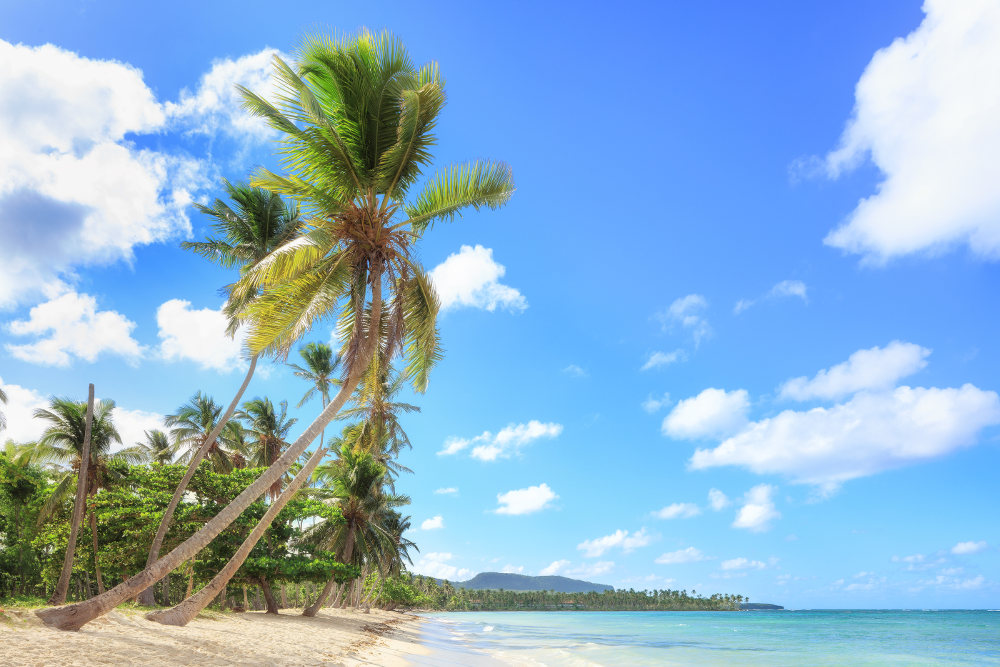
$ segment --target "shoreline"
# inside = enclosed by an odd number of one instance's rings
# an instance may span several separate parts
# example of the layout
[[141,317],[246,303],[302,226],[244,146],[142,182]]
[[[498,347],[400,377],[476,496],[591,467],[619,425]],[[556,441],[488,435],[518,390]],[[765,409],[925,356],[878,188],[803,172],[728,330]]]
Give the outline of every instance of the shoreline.
[[324,609],[314,618],[301,617],[301,610],[285,609],[278,616],[258,612],[230,613],[204,612],[185,627],[166,626],[144,619],[143,610],[125,608],[116,610],[75,632],[66,632],[46,627],[31,609],[5,610],[0,619],[0,665],[126,665],[137,664],[248,665],[323,664],[348,666],[373,665],[396,667],[417,664],[432,652],[424,645],[421,629],[428,620],[410,613],[372,609],[370,613],[352,609]]

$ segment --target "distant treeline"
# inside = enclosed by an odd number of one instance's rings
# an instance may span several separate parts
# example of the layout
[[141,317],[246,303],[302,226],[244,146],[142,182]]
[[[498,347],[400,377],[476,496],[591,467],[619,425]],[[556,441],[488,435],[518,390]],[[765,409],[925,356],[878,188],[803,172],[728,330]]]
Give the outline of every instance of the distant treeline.
[[472,590],[455,587],[449,582],[440,583],[432,578],[417,575],[406,582],[419,594],[420,599],[411,601],[412,605],[447,611],[526,611],[579,610],[602,611],[738,611],[747,600],[741,595],[714,594],[708,597],[699,596],[696,591],[654,590],[620,590],[580,593],[562,593],[551,591]]

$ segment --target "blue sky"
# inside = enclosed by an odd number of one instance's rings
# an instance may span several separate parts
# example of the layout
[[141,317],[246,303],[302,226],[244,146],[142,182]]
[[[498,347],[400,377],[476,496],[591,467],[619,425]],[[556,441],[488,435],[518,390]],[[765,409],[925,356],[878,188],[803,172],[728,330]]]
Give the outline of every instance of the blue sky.
[[[255,165],[274,165],[270,134],[235,107],[234,81],[266,92],[273,54],[292,54],[303,33],[389,28],[404,39],[417,61],[439,61],[450,98],[439,125],[439,165],[483,156],[510,162],[519,188],[509,206],[436,227],[419,250],[446,305],[440,321],[447,354],[406,426],[415,447],[402,461],[415,470],[399,487],[411,495],[418,571],[459,580],[482,570],[558,573],[626,587],[735,592],[792,607],[996,607],[1000,588],[995,483],[1000,454],[996,296],[1000,253],[1000,81],[1000,10],[991,2],[759,3],[539,4],[288,3],[280,9],[232,3],[41,2],[0,6],[0,233],[0,381],[10,396],[7,437],[31,438],[39,428],[26,415],[49,395],[85,396],[87,381],[119,404],[119,424],[136,437],[200,389],[226,402],[241,380],[239,344],[221,337],[218,288],[231,278],[176,245],[204,235],[207,223],[189,204],[218,196],[220,178],[242,179]],[[248,393],[296,403],[307,387],[277,364],[255,378]],[[319,406],[293,410],[303,427]],[[329,340],[329,325],[305,340]]]

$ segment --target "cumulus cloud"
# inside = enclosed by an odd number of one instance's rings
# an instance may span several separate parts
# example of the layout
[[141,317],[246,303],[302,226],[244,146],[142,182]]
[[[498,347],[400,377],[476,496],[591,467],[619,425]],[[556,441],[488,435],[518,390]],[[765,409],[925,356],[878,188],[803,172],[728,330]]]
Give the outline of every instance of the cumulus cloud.
[[914,462],[935,458],[974,444],[981,429],[1000,423],[1000,399],[995,392],[980,390],[969,383],[959,388],[914,388],[903,386],[887,392],[858,394],[845,403],[803,411],[787,410],[776,416],[751,423],[713,449],[698,449],[690,460],[694,470],[727,465],[744,466],[759,474],[783,474],[798,482],[833,488],[844,481],[873,474]]
[[138,69],[119,62],[86,58],[52,45],[33,47],[11,44],[0,39],[0,90],[4,90],[4,104],[0,105],[0,153],[5,157],[0,173],[0,295],[0,307],[10,307],[44,291],[64,287],[80,267],[133,260],[133,248],[191,233],[187,210],[202,179],[200,163],[190,159],[138,147],[125,136],[158,133],[166,124],[166,115]]
[[687,547],[687,548],[671,552],[667,552],[656,558],[655,562],[659,564],[664,564],[668,565],[681,564],[703,561],[709,559],[701,551],[694,547]]
[[589,578],[605,574],[613,569],[614,565],[614,561],[600,561],[593,563],[585,564],[565,570],[565,575],[570,577],[583,578]]
[[727,495],[720,490],[713,488],[708,492],[709,504],[713,511],[720,511],[725,508],[731,503]]
[[471,307],[494,311],[499,307],[514,311],[522,311],[527,308],[526,298],[516,289],[498,282],[506,273],[505,267],[494,261],[492,249],[477,245],[475,247],[463,245],[458,253],[450,254],[447,259],[428,273],[440,298],[442,310],[464,307]]
[[686,355],[683,351],[678,349],[668,353],[657,351],[652,353],[640,370],[644,371],[669,365],[686,359]]
[[744,496],[744,502],[733,523],[733,527],[745,529],[755,532],[760,532],[768,530],[771,522],[781,516],[775,507],[772,497],[777,488],[767,484],[761,484],[750,489]]
[[524,570],[524,566],[515,566],[511,564],[506,564],[501,570],[502,573],[509,573],[522,574]]
[[505,493],[497,494],[497,499],[500,506],[494,511],[498,514],[515,515],[522,515],[534,513],[550,507],[550,503],[558,497],[546,483],[535,486],[531,486],[523,489],[512,490]]
[[690,294],[673,301],[667,310],[659,315],[665,329],[671,329],[679,326],[691,334],[696,346],[705,339],[712,335],[712,329],[704,314],[708,307],[708,303],[704,296],[697,294]]
[[277,91],[276,82],[272,76],[273,68],[273,58],[277,56],[289,62],[288,56],[273,48],[265,48],[259,52],[245,55],[236,59],[220,59],[213,62],[209,71],[203,74],[194,92],[186,88],[180,92],[179,101],[165,104],[165,112],[171,120],[194,132],[211,135],[224,134],[235,138],[262,141],[273,137],[275,133],[261,118],[252,116],[242,108],[243,100],[235,86],[242,85],[269,101],[275,101]]
[[[800,299],[805,303],[808,303],[807,287],[805,283],[799,280],[785,280],[776,284],[764,295],[763,299],[776,299],[790,297],[796,297]],[[734,314],[739,314],[753,306],[757,303],[758,299],[741,299],[735,305],[733,310]]]
[[431,530],[436,530],[444,528],[444,523],[442,515],[437,515],[433,517],[425,520],[421,524],[421,529],[426,531]]
[[649,395],[646,400],[641,405],[644,411],[651,414],[657,412],[662,408],[670,405],[671,401],[669,393],[664,393],[661,397],[657,398]]
[[15,320],[8,325],[9,332],[17,336],[32,336],[38,338],[34,342],[22,344],[7,344],[7,349],[14,357],[30,363],[66,367],[75,357],[92,363],[102,354],[118,355],[135,365],[143,354],[142,346],[130,335],[136,324],[116,311],[98,311],[96,299],[89,295],[68,291],[32,308],[27,320]]
[[720,566],[722,570],[731,570],[760,569],[764,569],[768,566],[763,562],[756,560],[752,560],[742,557],[722,561]]
[[471,577],[472,571],[466,568],[460,568],[450,563],[454,558],[453,554],[446,552],[432,552],[422,555],[412,566],[411,570],[417,574],[453,581],[462,581]]
[[235,339],[226,335],[227,319],[220,309],[194,309],[189,301],[173,299],[162,304],[157,311],[158,336],[161,340],[160,355],[167,361],[187,360],[197,363],[201,368],[229,372],[241,366],[241,337],[239,333]]
[[543,423],[537,420],[532,420],[527,423],[510,424],[495,434],[487,430],[478,436],[467,439],[455,437],[447,439],[438,455],[452,455],[471,447],[470,457],[487,462],[519,455],[523,447],[537,440],[554,438],[561,434],[563,428],[561,424],[553,423]]
[[664,519],[691,518],[700,514],[701,510],[697,505],[690,503],[673,503],[655,512],[654,515],[658,518]]
[[967,541],[958,543],[951,549],[951,553],[957,555],[964,555],[977,553],[983,550],[987,547],[987,543],[984,541]]
[[[9,439],[19,443],[36,441],[41,436],[48,423],[34,418],[34,412],[39,409],[47,409],[50,404],[49,398],[34,390],[14,384],[6,384],[0,377],[0,385],[8,396],[8,403],[0,407],[6,416],[7,428],[0,432],[0,439],[5,440]],[[112,420],[122,438],[122,445],[114,444],[113,449],[117,450],[145,440],[144,431],[163,428],[163,415],[149,411],[127,409],[117,405],[112,413]],[[79,400],[86,400],[85,394]],[[99,395],[95,400],[102,400]]]
[[837,148],[826,157],[827,172],[833,178],[870,158],[884,176],[875,193],[861,200],[843,224],[824,239],[828,245],[863,255],[871,261],[882,262],[897,256],[966,244],[973,252],[992,258],[1000,257],[1000,188],[996,187],[1000,149],[1000,77],[996,76],[995,63],[1000,62],[1000,6],[990,0],[955,2],[948,0],[924,0],[925,19],[913,33],[876,52],[856,85],[854,110]]
[[586,557],[599,557],[609,550],[615,548],[621,548],[624,553],[629,553],[635,549],[649,544],[652,538],[646,531],[644,527],[631,534],[626,530],[617,530],[613,534],[590,540],[585,540],[577,546],[578,550],[583,551]]
[[570,564],[570,560],[557,560],[539,571],[539,576],[549,576],[556,575]]
[[587,371],[581,367],[575,364],[570,364],[562,370],[562,372],[572,377],[580,378],[584,378],[588,376]]
[[926,367],[931,350],[908,342],[893,341],[883,348],[875,347],[855,352],[844,362],[818,372],[813,378],[799,377],[786,381],[778,391],[782,398],[800,401],[815,399],[837,399],[860,391],[892,388],[902,378],[910,376]]
[[724,436],[738,431],[746,425],[749,408],[749,394],[743,389],[730,392],[721,389],[709,388],[694,397],[679,401],[663,421],[662,428],[664,434],[676,439],[695,439]]
[[458,489],[455,487],[442,487],[444,488],[439,488],[434,491],[434,494],[441,495],[453,495],[458,493]]

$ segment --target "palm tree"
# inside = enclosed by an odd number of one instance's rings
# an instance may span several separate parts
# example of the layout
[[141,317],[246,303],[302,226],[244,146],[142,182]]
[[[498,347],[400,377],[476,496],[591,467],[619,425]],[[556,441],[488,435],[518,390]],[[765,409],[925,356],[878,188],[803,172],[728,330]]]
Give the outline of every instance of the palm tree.
[[[276,106],[241,86],[247,108],[279,130],[288,177],[261,170],[251,183],[299,201],[309,213],[308,223],[295,237],[243,272],[231,294],[260,294],[245,309],[250,354],[284,355],[320,319],[336,315],[345,375],[340,392],[274,464],[205,526],[168,554],[104,596],[83,603],[36,612],[49,626],[75,630],[154,582],[202,549],[290,468],[345,403],[379,347],[388,361],[402,353],[407,359],[406,374],[418,392],[426,388],[430,370],[440,357],[436,319],[438,301],[428,276],[412,256],[412,247],[436,220],[450,220],[467,208],[497,208],[507,202],[514,190],[509,167],[501,163],[477,162],[451,167],[430,180],[416,197],[409,193],[431,161],[430,147],[437,141],[433,131],[445,97],[436,64],[415,67],[402,44],[390,35],[365,32],[340,41],[309,37],[302,45],[296,70],[276,57],[276,74],[283,89]],[[384,310],[388,316],[388,335],[380,336]],[[326,454],[321,446],[313,456]]]
[[[213,229],[217,235],[200,242],[182,242],[181,247],[198,253],[224,268],[237,268],[242,273],[252,267],[275,248],[285,243],[297,233],[301,226],[297,205],[285,203],[280,196],[266,190],[243,184],[234,184],[224,179],[223,185],[234,205],[216,199],[212,206],[196,205],[199,211],[215,219]],[[177,506],[202,460],[208,453],[232,416],[255,371],[259,355],[253,354],[242,383],[223,416],[203,441],[201,448],[188,457],[188,467],[165,510],[147,556],[147,569],[157,559]],[[237,290],[234,282],[222,289],[228,296],[224,310],[229,319],[227,334],[234,336],[245,315],[245,310],[259,292],[251,287]],[[147,606],[155,604],[151,586],[139,594],[139,602]]]
[[[287,418],[287,401],[281,401],[279,413],[269,398],[257,398],[244,404],[241,412],[237,413],[237,418],[247,423],[245,430],[250,437],[247,443],[248,451],[252,453],[248,464],[255,467],[270,467],[278,458],[283,449],[289,445],[286,441],[288,433],[297,420]],[[268,490],[269,497],[273,500],[280,494],[282,483],[280,479]]]
[[[334,354],[332,349],[329,345],[322,343],[309,343],[298,351],[305,362],[305,367],[294,364],[290,364],[296,376],[309,381],[312,385],[296,406],[301,407],[313,397],[315,393],[319,392],[324,409],[329,402],[329,396],[330,386],[341,383],[335,376],[341,360],[340,356]],[[321,434],[321,444],[325,444],[325,427]]]
[[[341,563],[358,563],[364,559],[373,564],[381,561],[387,551],[395,549],[394,539],[388,526],[390,515],[397,507],[409,503],[409,497],[386,493],[384,488],[387,470],[367,452],[359,452],[346,443],[340,449],[338,459],[321,473],[321,480],[329,487],[331,497],[336,498],[345,522],[330,529],[327,535],[321,537],[320,546],[327,549],[335,549]],[[336,582],[331,578],[315,601],[302,612],[307,616],[314,616],[322,606]]]
[[176,413],[166,416],[163,423],[170,428],[176,447],[187,449],[176,459],[181,463],[187,463],[199,454],[207,442],[208,446],[203,456],[210,460],[215,471],[221,473],[229,473],[234,469],[233,452],[228,448],[224,438],[226,423],[222,423],[216,438],[210,440],[211,435],[220,424],[222,409],[213,399],[199,391],[185,404],[179,407]]
[[[35,410],[34,417],[49,423],[38,442],[30,450],[29,459],[36,463],[53,463],[67,467],[39,514],[39,522],[49,519],[63,503],[76,484],[83,484],[86,497],[93,498],[106,484],[109,474],[108,463],[114,460],[136,463],[143,460],[143,452],[135,446],[111,453],[113,443],[121,443],[121,438],[112,420],[115,403],[109,400],[99,401],[95,406],[90,431],[89,459],[84,480],[78,480],[87,429],[87,403],[61,398],[52,398],[49,408]],[[104,593],[102,576],[98,560],[98,543],[96,513],[93,509],[89,513],[90,528],[92,532],[95,570],[99,594]],[[80,519],[74,512],[71,536],[78,532]],[[71,541],[67,548],[75,548],[75,539]]]
[[143,442],[136,443],[136,447],[143,452],[146,460],[160,464],[170,464],[173,460],[177,452],[177,443],[171,443],[166,433],[157,429],[144,432],[146,440]]

